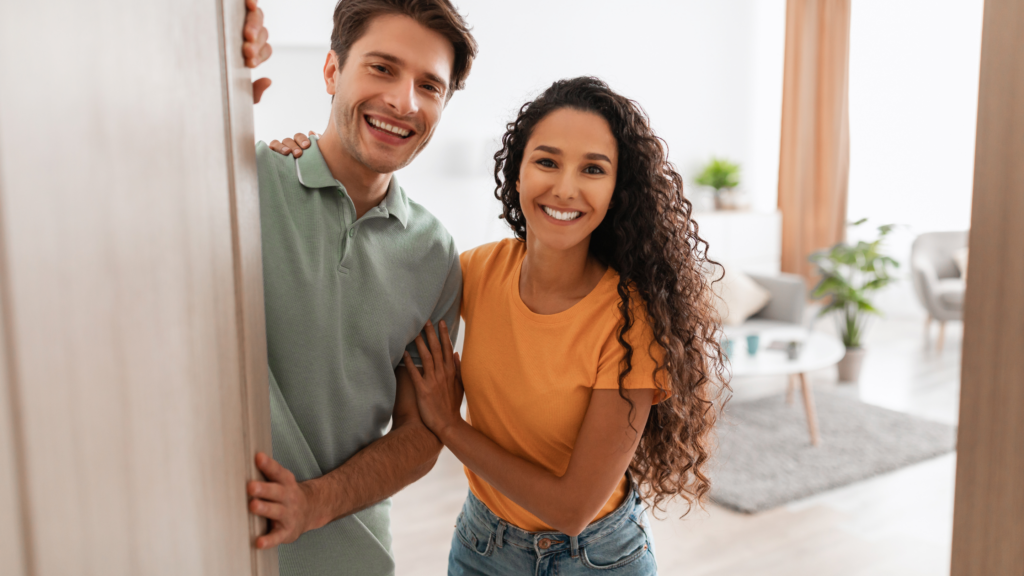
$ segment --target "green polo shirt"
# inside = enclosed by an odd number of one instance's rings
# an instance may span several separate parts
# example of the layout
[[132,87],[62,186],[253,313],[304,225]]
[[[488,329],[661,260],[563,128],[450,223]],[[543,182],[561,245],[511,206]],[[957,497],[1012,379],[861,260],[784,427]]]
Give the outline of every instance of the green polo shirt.
[[[261,141],[257,150],[274,457],[301,481],[329,473],[386,432],[393,410],[396,391],[395,369],[407,348],[417,358],[412,342],[428,320],[447,322],[453,339],[458,330],[461,280],[458,254],[451,236],[433,215],[409,199],[393,177],[384,200],[359,218],[344,186],[332,176],[315,140],[299,159],[274,153]],[[372,576],[394,574],[387,500],[301,536],[296,542],[280,547],[281,576],[353,574]]]

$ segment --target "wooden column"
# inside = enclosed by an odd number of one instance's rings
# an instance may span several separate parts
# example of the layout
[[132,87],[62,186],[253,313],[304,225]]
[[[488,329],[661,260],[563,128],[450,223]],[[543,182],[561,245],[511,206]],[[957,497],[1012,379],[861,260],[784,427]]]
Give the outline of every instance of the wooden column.
[[[245,66],[241,51],[242,31],[246,14],[244,0],[218,0],[223,18],[221,27],[223,96],[225,105],[225,139],[231,208],[232,240],[238,336],[242,377],[244,453],[250,456],[247,461],[247,479],[263,479],[252,456],[259,451],[272,455],[268,377],[267,344],[265,329],[259,197],[255,154],[251,74]],[[257,576],[276,576],[278,572],[278,549],[259,551],[253,546],[251,550],[253,574]],[[266,532],[267,524],[264,518],[249,514],[249,529],[251,540]]]
[[248,73],[240,65],[242,0],[181,0],[159,3],[124,0],[0,2],[0,341],[0,533],[0,573],[29,576],[276,575],[276,555],[251,548],[259,525],[246,511],[245,481],[254,476],[252,453],[270,448],[258,217]]
[[1024,160],[1024,5],[1016,0],[985,0],[972,221],[970,237],[971,261],[965,304],[960,418],[951,575],[1020,576],[1024,573],[1024,353]]

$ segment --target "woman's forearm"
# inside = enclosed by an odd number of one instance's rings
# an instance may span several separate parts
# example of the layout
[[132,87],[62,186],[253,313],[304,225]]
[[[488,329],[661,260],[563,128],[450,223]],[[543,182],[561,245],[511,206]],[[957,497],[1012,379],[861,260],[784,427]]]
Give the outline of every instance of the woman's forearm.
[[464,421],[459,420],[443,432],[441,440],[458,459],[477,475],[515,502],[557,530],[570,535],[578,535],[600,511],[614,489],[603,490],[581,478],[576,480],[567,476],[558,477],[542,467],[511,454]]

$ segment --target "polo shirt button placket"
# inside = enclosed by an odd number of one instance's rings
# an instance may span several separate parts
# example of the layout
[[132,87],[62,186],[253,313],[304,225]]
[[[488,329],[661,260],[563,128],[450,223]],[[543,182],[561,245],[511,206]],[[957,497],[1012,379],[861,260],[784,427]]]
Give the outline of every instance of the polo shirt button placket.
[[[348,274],[349,268],[344,264],[350,253],[351,247],[347,241],[343,243],[341,262],[340,260],[338,267],[340,273]],[[349,228],[347,235],[349,239],[354,239],[356,232],[355,225]]]

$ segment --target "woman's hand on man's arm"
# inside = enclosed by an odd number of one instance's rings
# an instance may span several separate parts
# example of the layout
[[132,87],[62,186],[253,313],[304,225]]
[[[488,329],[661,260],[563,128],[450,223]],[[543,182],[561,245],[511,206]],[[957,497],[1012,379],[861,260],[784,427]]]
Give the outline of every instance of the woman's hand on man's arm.
[[439,339],[430,320],[425,327],[426,344],[422,335],[416,337],[415,344],[423,366],[422,375],[413,365],[413,360],[407,351],[404,355],[404,364],[413,383],[419,415],[422,421],[436,436],[442,440],[448,429],[462,420],[460,411],[464,392],[458,362],[458,354],[453,351],[446,322],[442,319],[439,324],[439,332],[445,336]]

